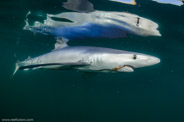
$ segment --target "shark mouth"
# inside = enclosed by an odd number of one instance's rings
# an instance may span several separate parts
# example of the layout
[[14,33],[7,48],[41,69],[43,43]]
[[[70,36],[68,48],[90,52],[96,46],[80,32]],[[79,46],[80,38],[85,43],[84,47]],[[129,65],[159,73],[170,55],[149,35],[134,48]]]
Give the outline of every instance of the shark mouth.
[[129,65],[124,65],[122,66],[118,67],[120,68],[115,69],[115,71],[120,72],[134,72],[134,68],[135,69],[133,66]]
[[129,65],[120,65],[122,66],[115,67],[112,69],[102,69],[97,71],[107,71],[120,72],[133,72],[135,68],[133,66]]
[[124,65],[124,67],[129,67],[133,69],[134,71],[135,67],[134,66],[128,65]]

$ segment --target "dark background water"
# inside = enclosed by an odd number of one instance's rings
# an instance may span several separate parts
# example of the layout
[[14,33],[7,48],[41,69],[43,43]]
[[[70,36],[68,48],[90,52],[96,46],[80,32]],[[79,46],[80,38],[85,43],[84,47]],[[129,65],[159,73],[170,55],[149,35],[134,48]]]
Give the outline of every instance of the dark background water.
[[69,45],[86,45],[106,47],[139,52],[156,56],[161,59],[161,63],[154,66],[138,69],[133,73],[98,74],[95,78],[86,80],[82,79],[80,72],[40,70],[28,71],[29,72],[19,71],[12,80],[11,76],[15,67],[14,53],[16,53],[18,59],[23,60],[29,56],[33,57],[50,51],[53,47],[55,38],[22,30],[25,24],[26,15],[29,10],[33,13],[32,20],[44,19],[46,13],[53,14],[71,10],[64,9],[61,5],[62,0],[1,0],[0,3],[0,61],[1,67],[0,74],[0,119],[10,118],[31,118],[38,122],[62,122],[66,121],[85,122],[109,122],[172,122],[184,122],[184,58],[184,18],[183,14],[184,10],[184,6],[180,7],[169,5],[160,4],[146,0],[139,0],[137,6],[132,6],[104,0],[91,0],[95,9],[106,11],[124,11],[139,15],[150,19],[159,24],[159,29],[163,37],[149,37],[129,36],[129,38],[121,39],[87,40],[81,41],[79,40],[71,41]]

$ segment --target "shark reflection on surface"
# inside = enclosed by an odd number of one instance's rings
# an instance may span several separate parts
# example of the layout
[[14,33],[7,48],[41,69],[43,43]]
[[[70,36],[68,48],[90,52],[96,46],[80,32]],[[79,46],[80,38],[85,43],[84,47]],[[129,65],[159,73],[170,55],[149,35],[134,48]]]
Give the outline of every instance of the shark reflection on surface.
[[69,0],[66,2],[62,3],[62,6],[67,9],[80,12],[90,12],[94,11],[93,4],[87,0]]
[[63,38],[67,40],[81,39],[96,38],[123,38],[130,34],[142,36],[161,36],[160,32],[158,30],[158,24],[148,19],[141,17],[137,15],[124,12],[117,12],[96,11],[87,13],[69,12],[65,12],[58,14],[52,15],[54,14],[47,14],[47,18],[43,23],[36,21],[35,21],[33,25],[26,24],[24,28],[25,30],[29,30],[33,32],[40,33],[47,35],[54,35],[54,36]]

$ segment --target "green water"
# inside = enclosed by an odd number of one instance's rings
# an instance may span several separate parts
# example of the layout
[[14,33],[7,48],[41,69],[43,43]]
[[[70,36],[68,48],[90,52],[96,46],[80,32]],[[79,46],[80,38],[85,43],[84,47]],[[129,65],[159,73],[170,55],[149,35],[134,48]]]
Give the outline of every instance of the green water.
[[[157,65],[136,70],[134,73],[123,73],[105,74],[101,73],[92,79],[84,80],[81,72],[65,71],[36,70],[32,71],[19,71],[11,80],[11,76],[15,67],[14,53],[16,53],[18,59],[23,60],[29,56],[34,57],[52,50],[55,38],[53,37],[37,34],[22,29],[24,26],[27,12],[30,11],[37,15],[42,17],[46,13],[54,14],[69,10],[62,8],[61,4],[62,0],[1,0],[0,3],[0,61],[1,67],[0,74],[0,119],[6,119],[21,118],[25,119],[30,118],[37,122],[125,122],[184,122],[184,58],[184,18],[183,14],[184,10],[184,6],[180,7],[169,5],[160,4],[146,0],[139,0],[138,5],[133,6],[102,0],[91,0],[95,9],[106,11],[124,11],[139,15],[150,19],[159,24],[159,30],[163,37],[151,37],[129,36],[129,38],[120,39],[86,40],[75,40],[68,43],[71,45],[79,45],[107,47],[144,53],[156,56],[161,59],[161,63]],[[35,20],[40,18],[36,16]]]

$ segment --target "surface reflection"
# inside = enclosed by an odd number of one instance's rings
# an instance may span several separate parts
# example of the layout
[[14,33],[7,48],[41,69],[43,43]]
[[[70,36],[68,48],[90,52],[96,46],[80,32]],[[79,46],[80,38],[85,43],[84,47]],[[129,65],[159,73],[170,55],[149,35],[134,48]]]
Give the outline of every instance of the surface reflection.
[[68,1],[63,3],[62,6],[67,9],[79,12],[90,12],[94,11],[93,4],[87,0],[68,0]]
[[130,34],[142,36],[161,36],[160,32],[158,30],[158,24],[148,19],[137,15],[124,12],[101,11],[100,11],[96,11],[87,13],[69,12],[64,12],[57,14],[47,14],[47,16],[46,20],[42,23],[38,21],[35,21],[33,25],[28,25],[28,21],[24,29],[32,31],[38,33],[40,33],[48,35],[53,35],[57,37],[61,37],[68,40],[80,39],[95,38],[121,38],[126,37]]

